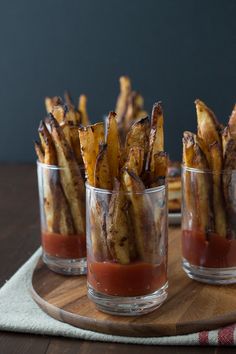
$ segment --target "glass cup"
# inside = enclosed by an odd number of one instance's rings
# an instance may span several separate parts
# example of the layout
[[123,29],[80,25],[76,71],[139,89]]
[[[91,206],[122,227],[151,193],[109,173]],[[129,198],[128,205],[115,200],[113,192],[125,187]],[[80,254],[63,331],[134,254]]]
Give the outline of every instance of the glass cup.
[[[41,234],[43,253],[43,262],[52,270],[60,274],[70,275],[87,274],[86,252],[85,215],[85,190],[79,201],[80,205],[80,209],[78,209],[78,213],[74,218],[72,215],[72,202],[74,210],[78,205],[78,198],[71,200],[66,196],[69,191],[64,189],[69,187],[64,182],[67,175],[67,169],[56,166],[44,164],[37,161],[37,167],[38,179],[39,199],[41,226]],[[82,168],[81,175],[85,174]]]
[[182,167],[182,186],[183,190],[182,199],[182,253],[183,257],[182,262],[183,268],[190,278],[194,279],[201,282],[213,284],[227,284],[236,283],[236,171],[223,171],[220,173],[192,168]]
[[88,296],[95,304],[98,309],[109,314],[132,316],[144,314],[153,311],[163,303],[167,296],[167,240],[168,236],[167,217],[167,191],[166,186],[148,189],[141,193],[132,193],[111,191],[93,187],[86,183],[86,216],[88,279]]

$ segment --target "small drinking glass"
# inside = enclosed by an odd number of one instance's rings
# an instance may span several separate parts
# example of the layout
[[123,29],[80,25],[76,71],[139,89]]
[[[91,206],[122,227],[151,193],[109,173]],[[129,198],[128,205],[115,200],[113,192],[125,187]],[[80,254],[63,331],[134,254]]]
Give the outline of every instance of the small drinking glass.
[[140,315],[153,311],[163,303],[167,296],[167,239],[168,235],[167,220],[167,190],[165,186],[148,189],[140,193],[131,193],[120,191],[112,191],[93,187],[86,183],[86,214],[88,278],[88,296],[95,304],[98,309],[106,313],[129,316]]
[[[43,262],[52,270],[60,274],[71,275],[86,274],[87,270],[86,253],[86,238],[85,227],[86,223],[85,216],[85,194],[80,196],[80,212],[73,216],[71,208],[72,203],[77,204],[76,196],[73,196],[73,200],[69,199],[63,187],[63,181],[67,175],[66,168],[45,164],[38,161],[37,166],[38,179],[39,199],[41,227],[41,236],[43,252]],[[85,172],[81,169],[82,176]],[[65,188],[69,187],[64,185]]]
[[229,284],[236,283],[236,171],[223,171],[219,173],[213,171],[184,167],[183,165],[182,170],[182,251],[183,258],[182,261],[183,268],[189,277],[198,281],[211,284]]

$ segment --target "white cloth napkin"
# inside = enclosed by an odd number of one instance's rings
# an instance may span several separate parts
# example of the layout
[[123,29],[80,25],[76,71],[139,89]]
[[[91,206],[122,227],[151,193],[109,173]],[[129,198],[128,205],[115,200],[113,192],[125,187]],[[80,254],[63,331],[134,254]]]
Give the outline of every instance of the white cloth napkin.
[[[31,283],[32,272],[41,253],[41,249],[38,249],[33,255],[12,277],[0,290],[0,330],[20,332],[69,337],[87,340],[100,341],[154,345],[199,345],[199,333],[187,335],[167,337],[159,337],[143,338],[107,335],[74,327],[56,320],[50,317],[40,309],[36,303],[32,299],[29,290]],[[212,338],[211,344],[218,344],[216,340],[214,343],[214,337],[217,336],[217,331],[211,331],[210,334]]]

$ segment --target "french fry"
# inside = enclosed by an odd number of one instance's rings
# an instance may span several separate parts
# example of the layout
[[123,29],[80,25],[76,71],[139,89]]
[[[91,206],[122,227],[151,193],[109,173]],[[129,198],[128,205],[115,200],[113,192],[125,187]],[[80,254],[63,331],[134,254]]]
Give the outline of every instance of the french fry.
[[80,235],[84,235],[85,231],[85,203],[84,196],[85,192],[84,187],[84,182],[78,165],[75,157],[71,148],[67,141],[63,132],[56,119],[51,114],[50,119],[51,132],[52,138],[54,142],[57,153],[58,161],[59,166],[64,167],[60,174],[61,181],[65,195],[70,205],[71,213],[72,214],[77,234]]
[[44,163],[44,153],[43,149],[41,145],[38,141],[34,141],[34,146],[36,154],[38,158],[39,162]]
[[236,140],[231,138],[226,144],[225,153],[224,167],[223,180],[223,188],[226,208],[227,214],[228,228],[229,226],[228,232],[236,239],[236,208],[234,200],[235,196],[235,190],[234,186],[235,180],[235,175],[236,165]]
[[151,117],[151,128],[149,138],[149,143],[147,160],[147,164],[146,169],[150,169],[150,172],[153,173],[155,169],[155,166],[154,155],[159,152],[164,150],[164,143],[163,122],[163,112],[160,101],[159,103],[154,104]]
[[129,247],[129,240],[130,230],[127,217],[128,213],[128,202],[126,199],[125,194],[121,191],[119,180],[115,179],[114,189],[109,206],[109,211],[107,223],[107,242],[109,250],[114,260],[122,264],[127,264],[130,262]]
[[203,139],[209,148],[210,145],[216,142],[220,145],[218,146],[221,147],[221,140],[219,134],[219,124],[214,114],[202,101],[198,100],[195,101],[197,115],[198,129],[198,133],[199,137]]
[[236,105],[235,103],[233,110],[229,119],[229,123],[228,124],[231,136],[232,136],[232,138],[236,139]]
[[168,166],[168,158],[167,153],[163,151],[160,151],[154,155],[154,170],[152,174],[151,175],[151,187],[154,187],[165,184],[166,176],[167,178]]
[[41,143],[42,148],[44,152],[44,163],[50,165],[56,165],[57,163],[57,156],[55,147],[51,136],[47,128],[45,123],[42,121],[41,121],[39,126],[38,131]]
[[128,103],[129,98],[131,93],[131,84],[130,80],[127,76],[123,76],[121,77],[120,78],[120,94],[118,97],[115,112],[116,110],[117,115],[118,123],[119,126],[123,122],[127,111]]
[[116,113],[112,112],[110,112],[107,121],[107,134],[106,138],[107,146],[107,156],[109,163],[111,178],[112,181],[119,176],[119,170],[121,163],[121,147],[119,135],[118,126],[116,118]]
[[144,150],[142,147],[134,146],[129,150],[129,153],[128,158],[124,166],[126,168],[130,171],[134,172],[136,175],[140,176],[142,173],[144,166]]
[[81,147],[81,152],[85,167],[86,170],[88,183],[93,187],[95,183],[94,178],[94,172],[96,160],[99,150],[99,144],[103,142],[104,142],[104,128],[102,123],[96,123],[96,124],[84,127],[79,128],[79,135]]
[[230,130],[229,126],[226,126],[222,132],[221,136],[222,140],[222,147],[223,153],[223,157],[225,157],[226,153],[226,149],[229,141],[231,140],[232,136],[230,132]]
[[94,181],[95,187],[105,189],[111,190],[112,188],[112,182],[109,165],[108,163],[107,144],[103,143],[99,145],[99,152],[96,161],[94,171]]
[[85,126],[89,125],[89,119],[87,111],[87,99],[86,95],[80,95],[79,100],[78,106],[78,110],[81,114],[81,123],[84,127]]
[[225,238],[227,233],[226,216],[225,212],[224,201],[222,191],[222,180],[221,176],[222,168],[222,151],[221,147],[219,143],[215,141],[214,143],[210,145],[211,162],[212,166],[213,176],[213,207],[215,219],[215,230],[217,234]]
[[129,210],[134,228],[134,232],[136,244],[137,251],[140,258],[145,261],[153,261],[156,256],[156,251],[155,246],[158,242],[158,235],[160,235],[159,217],[155,223],[155,220],[149,198],[148,194],[144,194],[145,187],[141,179],[131,171],[125,169],[123,170],[122,181],[125,192],[126,191],[130,193],[127,196],[131,202],[132,208]]
[[53,107],[59,105],[63,104],[61,99],[59,96],[56,96],[52,98],[48,97],[45,98],[45,106],[47,114],[52,113]]
[[66,114],[68,110],[65,105],[60,104],[58,105],[54,105],[51,112],[50,112],[57,121],[60,124],[64,122],[66,115]]
[[129,154],[129,151],[132,147],[137,146],[143,148],[146,156],[146,154],[148,149],[148,144],[149,126],[149,122],[148,117],[145,117],[134,122],[131,127],[128,133],[127,133],[125,145],[125,153],[124,160],[126,160]]
[[69,92],[70,91],[65,91],[64,94],[64,98],[67,105],[69,107],[73,109],[75,108],[72,98]]

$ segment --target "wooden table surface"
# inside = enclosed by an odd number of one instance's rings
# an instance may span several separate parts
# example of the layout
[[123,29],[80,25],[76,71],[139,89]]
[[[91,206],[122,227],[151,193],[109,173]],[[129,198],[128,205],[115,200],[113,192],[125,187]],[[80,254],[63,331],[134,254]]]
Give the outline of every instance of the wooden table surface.
[[[1,243],[0,252],[0,286],[2,286],[32,254],[38,247],[40,243],[39,230],[38,202],[36,169],[31,165],[0,165],[0,222],[1,228],[0,239]],[[100,354],[119,353],[126,354],[157,353],[168,354],[189,353],[193,354],[198,353],[207,353],[211,354],[216,353],[235,353],[235,348],[223,347],[194,347],[148,346],[93,342],[49,336],[45,336],[7,332],[0,331],[0,354],[26,354],[30,353],[39,354],[53,354],[58,353],[63,354]]]

